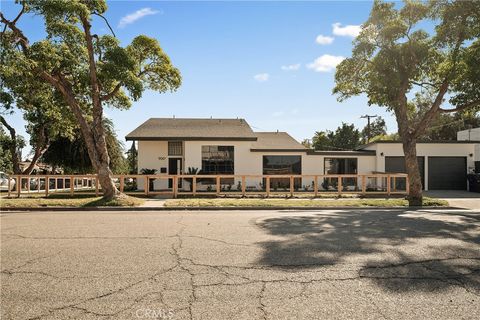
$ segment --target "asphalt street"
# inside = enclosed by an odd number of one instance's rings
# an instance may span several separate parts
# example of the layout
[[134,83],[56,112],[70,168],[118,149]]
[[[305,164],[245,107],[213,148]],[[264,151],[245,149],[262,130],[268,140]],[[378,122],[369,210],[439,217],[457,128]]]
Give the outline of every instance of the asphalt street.
[[1,319],[296,319],[478,319],[480,311],[480,213],[467,210],[352,210],[295,211],[223,211],[101,212],[22,212],[1,214]]

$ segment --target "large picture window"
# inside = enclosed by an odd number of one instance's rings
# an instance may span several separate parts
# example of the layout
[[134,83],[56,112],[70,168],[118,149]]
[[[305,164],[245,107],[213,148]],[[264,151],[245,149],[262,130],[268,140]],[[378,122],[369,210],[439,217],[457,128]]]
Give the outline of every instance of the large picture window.
[[[301,163],[301,156],[287,156],[274,155],[270,156],[263,156],[263,175],[297,175],[301,174],[302,170]],[[271,187],[275,190],[278,188],[289,188],[290,184],[290,178],[270,178]],[[294,178],[294,187],[298,189],[301,185],[301,178]]]
[[357,158],[324,158],[324,174],[357,174]]
[[301,156],[278,156],[263,156],[263,174],[268,175],[298,174],[301,174]]
[[234,146],[202,146],[202,174],[234,174]]

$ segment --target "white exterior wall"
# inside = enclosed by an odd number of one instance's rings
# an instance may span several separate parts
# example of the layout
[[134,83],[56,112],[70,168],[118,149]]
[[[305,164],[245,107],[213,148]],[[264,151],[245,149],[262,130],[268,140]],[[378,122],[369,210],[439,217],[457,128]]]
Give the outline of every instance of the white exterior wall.
[[[472,129],[460,131],[457,134],[457,140],[462,141],[480,141],[480,128],[474,128]],[[475,155],[474,160],[476,161],[480,161],[480,144],[476,144],[475,147]]]
[[[419,143],[417,146],[417,156],[425,157],[425,175],[424,179],[425,183],[424,189],[428,191],[428,156],[451,157],[467,157],[467,170],[469,171],[474,168],[475,150],[475,144],[449,143]],[[390,156],[404,156],[403,147],[401,143],[377,143],[379,144],[374,144],[365,148],[365,150],[376,150],[376,166],[375,171],[381,172],[385,172],[385,157]],[[470,158],[470,154],[473,154],[474,156]]]

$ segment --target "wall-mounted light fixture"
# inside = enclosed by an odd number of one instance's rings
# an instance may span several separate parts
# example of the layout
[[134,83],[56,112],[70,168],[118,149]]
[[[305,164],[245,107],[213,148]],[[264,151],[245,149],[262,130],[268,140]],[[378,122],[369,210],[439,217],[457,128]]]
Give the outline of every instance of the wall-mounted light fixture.
[[473,157],[473,153],[471,153],[470,152],[469,157]]
[[382,151],[380,154],[383,158],[384,154]]

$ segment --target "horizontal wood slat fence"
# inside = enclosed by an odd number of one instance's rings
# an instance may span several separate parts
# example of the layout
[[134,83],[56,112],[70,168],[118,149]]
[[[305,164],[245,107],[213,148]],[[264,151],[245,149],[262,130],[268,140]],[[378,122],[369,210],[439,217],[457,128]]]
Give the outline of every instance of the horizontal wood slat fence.
[[[113,175],[112,178],[118,189],[122,192],[133,195],[137,194],[150,195],[169,195],[175,198],[180,195],[215,195],[219,196],[240,195],[244,197],[248,195],[260,195],[268,197],[277,194],[294,196],[296,194],[306,194],[316,196],[323,194],[343,194],[406,195],[409,191],[408,175],[396,173],[392,174],[329,175],[137,175],[133,174],[123,175]],[[68,193],[72,196],[76,193],[101,195],[102,191],[96,175],[12,175],[14,182],[8,180],[8,197],[14,195],[18,196],[35,193],[42,193],[46,195],[53,193]]]

